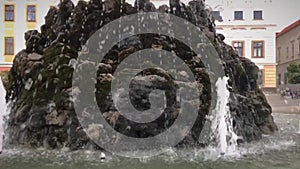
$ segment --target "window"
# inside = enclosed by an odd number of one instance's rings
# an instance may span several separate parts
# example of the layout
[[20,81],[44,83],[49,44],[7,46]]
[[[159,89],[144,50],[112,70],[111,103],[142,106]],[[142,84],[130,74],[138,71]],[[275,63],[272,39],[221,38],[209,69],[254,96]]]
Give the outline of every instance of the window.
[[278,82],[277,80],[278,85],[281,85],[281,74],[278,74]]
[[289,47],[287,47],[286,50],[286,56],[288,59],[289,55]]
[[234,11],[234,19],[237,20],[243,20],[243,11]]
[[36,22],[36,6],[34,5],[28,5],[27,8],[27,21],[30,22]]
[[298,42],[298,52],[300,56],[300,39]]
[[14,5],[5,5],[5,21],[14,21]]
[[14,55],[14,38],[12,37],[5,37],[5,55]]
[[253,19],[256,20],[262,20],[263,18],[262,14],[264,13],[261,11],[253,11]]
[[294,57],[294,51],[295,53],[294,48],[294,43],[292,43],[292,52],[291,55],[293,59]]
[[278,47],[277,50],[277,62],[280,63],[281,55],[281,47]]
[[252,41],[252,58],[264,58],[264,41]]
[[238,54],[240,56],[244,56],[244,42],[242,41],[233,41],[232,44],[233,47]]
[[220,11],[212,11],[211,14],[213,19],[217,21],[222,22],[223,20],[220,14]]

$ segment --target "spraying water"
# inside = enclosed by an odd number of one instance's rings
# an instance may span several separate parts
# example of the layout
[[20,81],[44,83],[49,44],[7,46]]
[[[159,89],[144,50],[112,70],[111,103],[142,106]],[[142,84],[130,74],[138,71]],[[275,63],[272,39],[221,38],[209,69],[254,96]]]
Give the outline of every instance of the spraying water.
[[300,134],[300,121],[299,119],[298,129],[297,133]]
[[218,95],[217,105],[216,106],[215,113],[215,118],[212,123],[212,131],[216,132],[214,133],[216,140],[218,152],[221,155],[238,155],[237,148],[237,142],[238,136],[234,133],[233,126],[233,119],[230,113],[229,107],[228,105],[229,101],[230,93],[227,87],[228,87],[228,77],[222,77],[224,78],[219,78],[216,84],[217,91]]
[[3,83],[1,77],[0,78],[0,155],[2,152],[3,143],[4,133],[4,119],[3,119],[7,109],[6,103],[5,99],[6,91],[3,85]]

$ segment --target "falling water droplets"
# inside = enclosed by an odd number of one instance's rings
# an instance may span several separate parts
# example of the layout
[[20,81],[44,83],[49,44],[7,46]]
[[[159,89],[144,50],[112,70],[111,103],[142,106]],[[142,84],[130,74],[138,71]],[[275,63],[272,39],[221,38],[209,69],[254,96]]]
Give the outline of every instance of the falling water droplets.
[[5,93],[6,93],[3,85],[1,77],[0,78],[0,105],[1,109],[0,110],[0,155],[2,152],[3,143],[4,131],[4,123],[3,116],[5,112],[4,113],[6,104],[5,99]]
[[26,91],[27,90],[30,90],[33,84],[33,80],[30,78],[26,81],[25,86]]
[[215,111],[216,115],[212,122],[212,130],[215,131],[215,134],[217,146],[219,153],[219,155],[236,155],[238,154],[237,143],[238,138],[239,138],[235,133],[233,129],[233,119],[232,117],[228,106],[230,93],[228,89],[228,77],[222,77],[224,78],[219,78],[216,84],[218,96],[217,105]]
[[297,134],[300,134],[300,119],[299,121]]

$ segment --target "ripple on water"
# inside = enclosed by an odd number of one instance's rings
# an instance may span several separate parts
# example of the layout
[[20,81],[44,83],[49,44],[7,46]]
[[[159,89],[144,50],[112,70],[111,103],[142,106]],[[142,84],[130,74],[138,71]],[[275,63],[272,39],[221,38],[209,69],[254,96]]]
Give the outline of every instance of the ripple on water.
[[148,158],[137,159],[121,158],[107,153],[105,162],[100,162],[101,151],[75,151],[71,152],[66,149],[62,151],[53,151],[42,149],[35,150],[22,148],[14,149],[5,149],[3,154],[0,157],[0,169],[49,169],[64,169],[68,168],[73,169],[112,169],[186,169],[207,169],[211,168],[234,169],[255,169],[259,168],[270,169],[300,169],[300,135],[298,134],[300,115],[275,114],[274,118],[277,123],[279,128],[279,132],[273,136],[264,136],[262,140],[239,147],[239,155],[227,155],[220,157],[217,153],[218,151],[211,147],[203,149],[197,148],[187,148],[183,149],[177,148],[170,148],[166,153],[159,156]]

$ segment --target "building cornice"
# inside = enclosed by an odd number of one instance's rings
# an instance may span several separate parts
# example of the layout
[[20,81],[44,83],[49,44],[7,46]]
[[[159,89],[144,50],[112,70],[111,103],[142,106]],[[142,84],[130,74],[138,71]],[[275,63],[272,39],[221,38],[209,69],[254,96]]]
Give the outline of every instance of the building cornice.
[[223,25],[217,25],[216,27],[217,29],[228,28],[240,29],[245,28],[253,28],[251,29],[255,28],[253,29],[259,28],[257,29],[262,28],[271,27],[275,27],[278,25],[276,24],[242,24],[236,25],[238,24],[232,25],[228,25],[230,24],[226,25],[225,24]]
[[277,63],[277,66],[282,65],[284,65],[292,63],[298,61],[300,62],[300,57],[299,59],[295,59],[283,62]]

